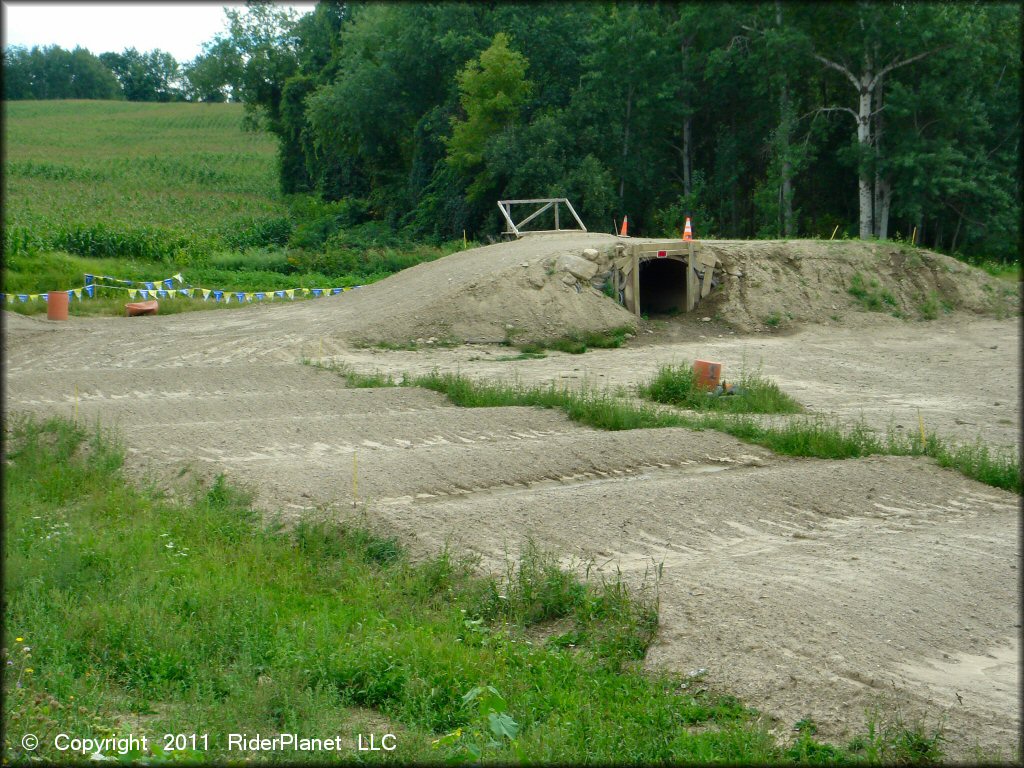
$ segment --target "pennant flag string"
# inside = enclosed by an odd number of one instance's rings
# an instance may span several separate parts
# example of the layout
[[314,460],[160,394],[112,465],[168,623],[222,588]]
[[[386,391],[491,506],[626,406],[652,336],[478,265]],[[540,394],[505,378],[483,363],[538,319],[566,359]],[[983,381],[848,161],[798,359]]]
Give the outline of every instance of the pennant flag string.
[[[65,290],[70,299],[97,298],[104,291],[124,291],[130,299],[166,298],[171,299],[180,296],[220,302],[230,303],[232,296],[239,303],[279,299],[294,301],[297,293],[304,297],[334,296],[363,286],[359,285],[336,287],[279,289],[250,291],[230,291],[223,289],[206,288],[187,284],[182,274],[178,273],[159,281],[136,281],[89,273],[84,273],[84,285]],[[49,292],[35,293],[0,293],[0,303],[48,301]]]

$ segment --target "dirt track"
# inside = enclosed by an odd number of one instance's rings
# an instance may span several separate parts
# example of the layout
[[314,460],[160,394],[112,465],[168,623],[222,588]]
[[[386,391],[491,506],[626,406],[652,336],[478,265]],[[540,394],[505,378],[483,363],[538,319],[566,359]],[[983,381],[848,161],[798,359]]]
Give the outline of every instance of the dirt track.
[[[59,325],[5,313],[5,410],[72,415],[77,386],[80,418],[118,427],[127,442],[133,470],[170,478],[185,464],[206,476],[219,471],[254,488],[263,507],[288,514],[351,514],[352,456],[358,452],[360,510],[425,552],[453,540],[495,562],[529,535],[551,549],[638,577],[651,564],[664,563],[661,631],[648,663],[683,673],[706,667],[708,680],[776,718],[782,731],[804,716],[814,717],[824,738],[841,738],[863,726],[865,707],[899,703],[906,718],[944,719],[952,757],[971,758],[974,744],[1008,759],[1018,754],[1019,497],[974,482],[923,459],[876,458],[841,462],[786,459],[723,435],[675,429],[606,433],[575,425],[558,412],[519,408],[460,410],[435,393],[411,389],[350,390],[336,375],[301,365],[300,358],[321,356],[366,371],[455,370],[479,378],[631,385],[664,363],[711,356],[732,369],[757,366],[812,410],[885,428],[889,423],[916,430],[918,408],[928,427],[948,436],[1014,446],[1019,423],[1017,322],[958,316],[921,324],[872,315],[849,315],[841,326],[809,326],[791,335],[735,335],[714,323],[669,324],[622,349],[507,363],[493,359],[509,350],[477,345],[410,353],[348,348],[332,330],[343,327],[353,293],[299,305],[138,319],[77,319]],[[322,315],[328,301],[338,312]]]

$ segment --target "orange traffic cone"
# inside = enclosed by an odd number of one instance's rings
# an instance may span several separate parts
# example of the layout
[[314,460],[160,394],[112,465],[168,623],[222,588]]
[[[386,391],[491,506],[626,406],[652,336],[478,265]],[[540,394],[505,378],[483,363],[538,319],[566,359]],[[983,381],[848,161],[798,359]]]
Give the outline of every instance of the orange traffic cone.
[[685,241],[690,241],[693,239],[692,234],[691,221],[690,217],[686,217],[685,225],[682,239]]
[[624,237],[628,236],[627,232],[628,226],[628,216],[624,216],[623,222],[621,227],[620,236]]

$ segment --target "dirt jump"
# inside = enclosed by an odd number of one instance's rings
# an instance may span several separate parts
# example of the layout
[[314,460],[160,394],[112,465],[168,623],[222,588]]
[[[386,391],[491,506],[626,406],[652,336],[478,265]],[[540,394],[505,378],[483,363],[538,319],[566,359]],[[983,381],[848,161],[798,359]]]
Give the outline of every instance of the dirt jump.
[[[787,458],[716,432],[677,428],[605,432],[578,425],[558,411],[516,407],[463,409],[436,393],[414,388],[352,389],[337,374],[302,364],[309,359],[398,376],[434,370],[457,372],[478,380],[629,389],[666,364],[714,358],[729,372],[757,368],[813,412],[878,429],[916,429],[920,419],[944,438],[1014,448],[1020,425],[1018,296],[1015,287],[939,254],[866,243],[702,241],[715,258],[715,285],[694,311],[638,318],[601,287],[626,241],[606,234],[538,235],[454,254],[352,292],[311,301],[138,318],[77,318],[60,323],[4,312],[5,412],[69,416],[113,428],[126,444],[131,472],[172,486],[183,477],[218,475],[250,487],[268,516],[358,516],[426,554],[448,544],[480,553],[484,567],[497,566],[528,537],[596,574],[620,571],[632,581],[660,566],[661,625],[646,664],[684,676],[702,669],[703,685],[734,694],[763,713],[782,738],[803,718],[813,718],[823,739],[840,741],[863,729],[872,711],[943,729],[949,758],[1019,760],[1019,496],[975,482],[926,458],[880,457],[840,461]],[[500,342],[625,326],[634,332],[624,348],[516,360]],[[352,499],[353,452],[358,455],[358,499]]]

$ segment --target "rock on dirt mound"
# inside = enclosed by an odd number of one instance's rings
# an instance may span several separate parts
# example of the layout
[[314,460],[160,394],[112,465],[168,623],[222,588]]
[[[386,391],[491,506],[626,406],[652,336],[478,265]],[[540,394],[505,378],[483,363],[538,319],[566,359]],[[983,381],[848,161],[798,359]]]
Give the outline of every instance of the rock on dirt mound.
[[557,337],[574,331],[593,332],[634,324],[635,317],[596,288],[603,282],[602,271],[619,240],[611,235],[578,233],[529,236],[519,240],[459,252],[435,261],[415,266],[379,282],[325,301],[332,304],[318,314],[327,330],[333,325],[338,335],[358,343],[382,343],[403,344],[420,340],[486,342],[501,342],[508,339],[529,340]]
[[713,314],[743,332],[760,326],[837,320],[853,312],[877,311],[908,319],[930,319],[955,310],[1004,318],[1020,311],[1019,296],[1014,286],[949,256],[894,243],[874,243],[855,241],[796,240],[792,241],[701,241],[697,247],[710,249],[722,262],[725,282],[698,309],[703,314]]

